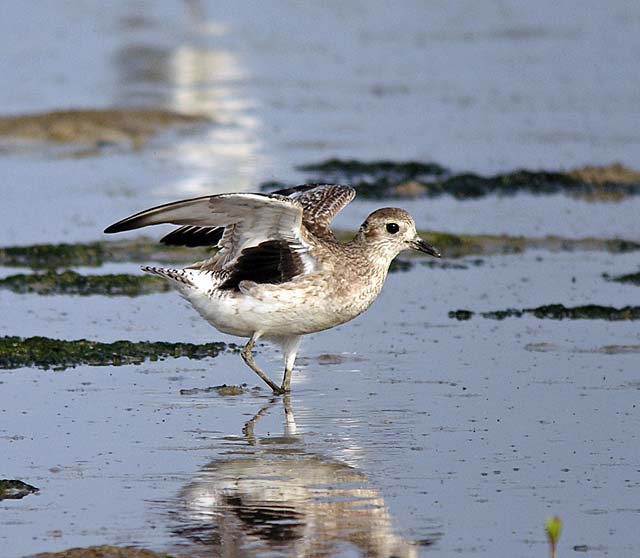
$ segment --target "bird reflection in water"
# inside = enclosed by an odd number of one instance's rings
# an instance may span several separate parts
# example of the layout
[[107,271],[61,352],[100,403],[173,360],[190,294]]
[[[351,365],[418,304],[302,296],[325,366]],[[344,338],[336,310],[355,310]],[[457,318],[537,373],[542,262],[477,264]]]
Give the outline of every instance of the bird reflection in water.
[[180,525],[173,532],[190,541],[190,552],[196,546],[208,556],[285,556],[318,557],[341,555],[375,557],[417,557],[417,546],[394,533],[392,519],[379,491],[371,487],[365,475],[344,463],[305,452],[302,440],[296,433],[295,423],[288,395],[284,399],[285,424],[283,436],[260,437],[254,432],[258,422],[278,401],[273,400],[259,411],[243,428],[243,445],[250,454],[214,461],[204,468],[180,493],[180,508],[177,514]]

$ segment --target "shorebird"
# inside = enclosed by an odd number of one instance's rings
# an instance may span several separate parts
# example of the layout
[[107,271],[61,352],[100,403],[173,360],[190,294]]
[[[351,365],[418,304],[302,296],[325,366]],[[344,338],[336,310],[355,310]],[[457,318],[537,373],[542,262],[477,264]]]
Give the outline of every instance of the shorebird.
[[[331,220],[355,197],[355,190],[350,186],[321,184],[297,186],[268,194],[248,193],[232,193],[206,196],[157,206],[126,218],[108,227],[104,233],[128,231],[151,225],[168,223],[181,226],[160,239],[165,244],[187,246],[212,246],[218,249],[211,257],[179,269],[143,266],[141,270],[167,279],[201,316],[221,332],[249,339],[241,353],[246,364],[278,395],[289,392],[293,367],[302,336],[334,327],[349,321],[365,311],[380,293],[392,260],[403,250],[412,249],[437,257],[441,254],[418,236],[413,218],[404,210],[396,208],[378,209],[368,216],[352,240],[345,243],[340,242],[330,229]],[[255,362],[252,351],[260,337],[273,341],[282,346],[285,366],[282,383],[279,387]]]

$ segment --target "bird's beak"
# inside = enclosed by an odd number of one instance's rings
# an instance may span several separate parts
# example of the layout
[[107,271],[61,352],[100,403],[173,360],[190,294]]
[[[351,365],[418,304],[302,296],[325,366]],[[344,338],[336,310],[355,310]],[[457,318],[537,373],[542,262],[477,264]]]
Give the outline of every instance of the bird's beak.
[[427,243],[422,239],[417,237],[409,243],[411,248],[429,255],[440,258],[441,256],[440,252],[434,247]]

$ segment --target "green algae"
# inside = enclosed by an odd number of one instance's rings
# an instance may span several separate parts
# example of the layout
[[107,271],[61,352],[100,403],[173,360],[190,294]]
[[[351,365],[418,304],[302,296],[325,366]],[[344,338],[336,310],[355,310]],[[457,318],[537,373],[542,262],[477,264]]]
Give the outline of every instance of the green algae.
[[152,261],[159,263],[186,263],[207,257],[212,252],[204,248],[191,248],[168,246],[162,245],[156,240],[143,237],[139,238],[83,243],[38,244],[34,245],[6,247],[0,248],[0,265],[14,267],[26,267],[34,269],[56,269],[76,266],[97,267],[107,263],[128,263],[132,262],[147,263]]
[[66,267],[74,265],[95,266],[102,265],[105,261],[105,243],[101,242],[70,244],[65,243],[55,244],[43,244],[7,247],[0,248],[0,264],[7,266],[28,267],[36,269],[54,267]]
[[640,345],[608,345],[592,348],[564,347],[553,343],[544,342],[540,343],[530,343],[524,346],[525,350],[535,352],[552,352],[565,351],[573,353],[590,353],[610,355],[629,354],[633,354],[640,353]]
[[486,177],[471,173],[465,173],[452,176],[440,182],[427,192],[429,195],[448,194],[460,199],[467,198],[477,198],[492,194],[514,194],[522,192],[530,192],[538,194],[551,194],[566,191],[573,191],[579,189],[582,185],[577,179],[562,173],[556,172],[519,170],[511,173],[501,174]]
[[[429,243],[437,247],[445,258],[460,258],[475,255],[487,256],[491,255],[523,253],[528,250],[543,250],[551,252],[594,251],[604,251],[612,253],[626,253],[640,250],[640,243],[623,239],[602,239],[594,238],[572,239],[554,236],[538,237],[519,237],[503,235],[485,235],[457,234],[434,231],[419,231],[420,236]],[[353,237],[353,233],[339,230],[336,234],[340,240],[345,241]],[[425,257],[410,252],[416,256]]]
[[[0,265],[10,267],[24,267],[39,270],[45,269],[49,270],[81,266],[86,267],[97,267],[107,263],[155,263],[173,265],[187,264],[210,257],[214,249],[201,247],[194,248],[166,246],[153,239],[138,237],[130,239],[71,244],[43,244],[0,248]],[[541,237],[518,237],[503,235],[483,235],[457,234],[434,231],[419,231],[420,236],[435,246],[448,258],[458,258],[474,255],[486,255],[520,253],[530,249],[552,251],[606,251],[612,253],[626,253],[640,250],[640,242],[622,239],[601,239],[595,238],[571,239],[553,236]],[[336,231],[336,236],[342,241],[353,239],[354,231]]]
[[41,295],[79,295],[83,296],[94,295],[121,296],[137,296],[170,290],[169,284],[163,279],[147,275],[114,274],[100,275],[84,275],[71,270],[62,272],[48,271],[43,273],[23,274],[16,274],[0,279],[0,289],[6,289],[19,294],[33,293]]
[[[122,546],[100,545],[99,546],[83,547],[73,548],[58,552],[46,552],[33,555],[27,558],[178,558],[173,555],[162,552],[157,552],[147,549],[131,546]],[[189,554],[181,554],[181,558],[188,558]]]
[[39,489],[24,482],[19,480],[5,479],[0,479],[0,500],[9,499],[21,499],[30,494],[37,493]]
[[240,385],[231,385],[224,384],[216,386],[211,386],[204,388],[198,388],[180,389],[180,395],[190,396],[215,392],[220,396],[236,396],[245,394],[248,390],[246,384]]
[[473,311],[460,309],[454,311],[450,311],[448,314],[449,318],[455,319],[461,321],[465,321],[471,319],[475,314]]
[[202,344],[159,342],[140,341],[136,342],[122,340],[111,343],[103,343],[82,339],[69,341],[42,337],[23,338],[15,336],[0,337],[0,369],[12,369],[24,367],[33,367],[60,370],[81,365],[100,366],[138,364],[148,360],[153,361],[162,360],[169,357],[174,358],[187,357],[191,359],[200,359],[217,356],[227,349],[235,350],[235,345],[218,342]]
[[450,173],[446,168],[436,163],[411,161],[400,162],[385,160],[368,162],[352,159],[340,159],[334,158],[322,162],[303,165],[296,167],[299,171],[317,173],[323,176],[330,176],[350,181],[367,175],[402,181],[428,177],[440,176]]
[[606,280],[622,283],[636,285],[640,286],[640,272],[632,273],[614,276],[611,276],[607,274],[603,274]]
[[[627,306],[620,308],[590,304],[574,307],[567,307],[561,304],[551,304],[533,308],[517,309],[510,309],[478,313],[484,318],[500,320],[512,317],[521,317],[525,315],[532,315],[537,318],[558,320],[567,319],[575,320],[580,319],[594,319],[616,321],[636,320],[640,319],[640,306]],[[470,320],[476,313],[469,310],[456,310],[449,313],[449,317],[458,320]]]
[[[599,167],[585,167],[568,171],[519,169],[511,172],[485,176],[468,172],[456,173],[436,163],[413,161],[368,161],[331,159],[323,162],[299,166],[298,170],[314,174],[308,178],[309,182],[345,182],[354,186],[361,197],[379,199],[423,196],[430,197],[449,195],[459,199],[477,198],[489,195],[513,195],[524,192],[536,194],[549,194],[564,193],[596,201],[621,198],[627,196],[640,194],[640,173],[616,163]],[[263,191],[291,187],[288,183],[270,182],[262,185]]]

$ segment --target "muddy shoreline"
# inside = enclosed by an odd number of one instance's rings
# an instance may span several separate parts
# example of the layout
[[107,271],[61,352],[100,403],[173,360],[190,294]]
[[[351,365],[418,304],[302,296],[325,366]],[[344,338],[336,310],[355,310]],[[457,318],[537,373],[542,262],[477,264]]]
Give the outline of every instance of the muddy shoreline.
[[116,296],[126,296],[131,297],[169,291],[170,287],[167,281],[144,274],[126,274],[86,275],[70,270],[58,272],[52,270],[43,273],[21,274],[11,275],[0,279],[0,288],[9,291],[20,294],[57,295],[61,294],[87,296],[93,295]]
[[[618,163],[600,166],[589,165],[566,171],[521,169],[487,176],[474,173],[454,171],[434,162],[406,161],[402,162],[386,160],[369,162],[358,160],[331,159],[318,163],[301,165],[296,169],[307,174],[306,183],[344,183],[352,185],[362,199],[405,198],[429,198],[448,195],[460,200],[475,199],[491,195],[510,196],[525,192],[540,195],[548,195],[562,193],[592,201],[613,201],[640,194],[640,172]],[[264,192],[293,186],[273,180],[260,186]]]
[[[198,125],[212,122],[211,118],[201,115],[187,114],[164,109],[109,108],[111,109],[69,109],[38,113],[0,116],[0,138],[33,142],[45,142],[53,144],[74,144],[78,146],[91,146],[96,149],[111,145],[128,146],[135,150],[143,147],[148,140],[162,131],[173,127],[194,129]],[[11,147],[4,146],[9,152]]]
[[[160,244],[158,240],[145,237],[140,238],[82,243],[39,244],[24,246],[0,247],[0,266],[50,270],[68,267],[83,266],[98,267],[106,263],[146,263],[151,261],[163,264],[185,264],[209,257],[212,249],[167,246]],[[445,258],[455,259],[470,256],[487,256],[501,254],[523,253],[528,250],[544,250],[552,252],[593,251],[604,251],[614,254],[640,251],[640,242],[628,239],[583,238],[573,239],[551,236],[532,238],[503,235],[481,235],[455,234],[433,231],[418,231],[421,236],[440,250]],[[343,241],[353,238],[355,231],[336,231],[336,236]]]
[[562,319],[579,320],[585,319],[596,320],[623,321],[640,320],[640,306],[627,306],[619,308],[608,306],[590,304],[574,307],[568,307],[563,304],[550,304],[533,308],[515,309],[515,308],[477,313],[469,310],[457,310],[449,313],[449,317],[461,321],[469,320],[476,314],[484,318],[499,320],[513,317],[517,318],[529,315],[541,319],[564,320]]
[[157,552],[147,549],[134,546],[126,546],[98,545],[100,546],[82,547],[77,547],[58,552],[47,552],[31,555],[24,558],[190,558],[190,554],[177,554],[162,552]]
[[14,336],[2,336],[0,340],[0,369],[13,369],[27,367],[34,367],[46,370],[63,370],[81,365],[100,366],[120,366],[173,358],[185,357],[198,360],[206,358],[213,358],[226,351],[236,351],[236,345],[219,342],[200,344],[140,341],[136,342],[125,340],[108,343],[103,343],[84,339],[74,340],[63,340],[37,336],[25,338]]

